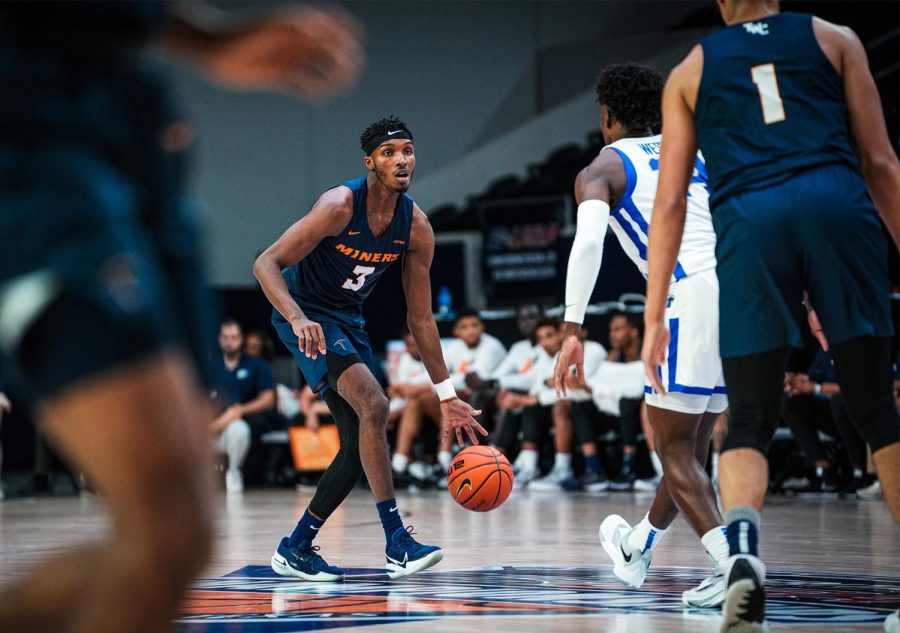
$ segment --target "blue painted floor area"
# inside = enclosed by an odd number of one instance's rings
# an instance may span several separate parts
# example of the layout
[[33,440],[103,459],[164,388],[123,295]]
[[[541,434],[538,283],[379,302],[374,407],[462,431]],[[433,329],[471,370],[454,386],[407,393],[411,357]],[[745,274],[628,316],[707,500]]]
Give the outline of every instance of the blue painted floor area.
[[[607,567],[579,567],[511,566],[428,572],[400,581],[390,581],[383,569],[350,569],[345,583],[311,583],[278,577],[268,566],[246,566],[219,578],[203,579],[195,583],[175,629],[181,633],[284,633],[479,616],[508,619],[511,628],[519,618],[592,617],[614,614],[647,614],[682,619],[693,615],[714,617],[718,612],[685,609],[681,602],[681,592],[696,585],[709,570],[689,568],[653,568],[641,591],[626,589],[616,581]],[[816,625],[834,630],[880,625],[900,600],[900,579],[894,577],[769,570],[767,577],[767,617],[770,623],[785,625]]]

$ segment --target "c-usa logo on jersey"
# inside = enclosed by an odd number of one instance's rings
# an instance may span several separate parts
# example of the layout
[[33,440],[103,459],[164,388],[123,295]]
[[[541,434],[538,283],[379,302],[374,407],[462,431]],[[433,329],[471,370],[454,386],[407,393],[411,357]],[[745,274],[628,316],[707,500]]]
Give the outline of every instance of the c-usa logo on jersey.
[[749,22],[742,25],[749,34],[756,35],[764,36],[769,35],[768,24],[763,22]]

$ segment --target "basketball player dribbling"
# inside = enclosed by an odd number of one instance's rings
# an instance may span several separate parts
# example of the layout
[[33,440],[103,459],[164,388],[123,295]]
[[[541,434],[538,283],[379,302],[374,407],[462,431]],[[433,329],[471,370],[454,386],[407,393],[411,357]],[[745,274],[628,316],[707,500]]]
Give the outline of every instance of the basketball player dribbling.
[[[900,164],[887,136],[880,100],[861,42],[852,31],[808,15],[780,13],[778,0],[717,0],[727,27],[705,37],[671,73],[662,96],[665,133],[651,235],[643,357],[651,385],[664,391],[657,374],[670,338],[664,319],[667,291],[681,240],[686,198],[698,145],[707,160],[720,287],[720,346],[730,405],[730,424],[719,467],[730,555],[722,632],[752,632],[765,630],[764,567],[758,553],[760,514],[769,481],[766,453],[779,417],[785,367],[790,348],[803,345],[798,315],[806,292],[809,324],[825,349],[830,349],[850,415],[871,448],[888,507],[900,530],[900,420],[892,395],[890,340],[892,334],[887,267],[887,244],[878,216],[883,219],[895,243],[900,243]],[[887,631],[900,631],[897,611],[884,622]]]
[[411,536],[412,527],[404,528],[394,495],[386,428],[390,403],[371,371],[377,362],[365,331],[361,305],[388,266],[400,260],[408,308],[407,322],[423,362],[439,396],[445,435],[455,430],[458,443],[463,445],[463,429],[474,444],[478,443],[475,433],[488,434],[473,417],[481,413],[456,397],[441,351],[437,327],[431,309],[430,266],[434,249],[434,236],[426,216],[406,193],[415,168],[413,137],[405,123],[392,117],[375,122],[364,131],[360,139],[368,176],[346,182],[323,193],[306,216],[297,222],[258,258],[253,271],[274,308],[273,324],[313,390],[322,392],[339,429],[340,451],[322,477],[312,501],[291,535],[282,539],[270,563],[276,573],[312,581],[340,581],[344,571],[325,562],[312,542],[324,523],[350,492],[364,470],[373,493],[386,539],[386,568],[391,579],[414,574],[438,563],[444,555],[439,547],[420,544]]
[[[647,410],[664,473],[651,508],[640,523],[632,528],[623,517],[612,514],[601,523],[600,536],[603,547],[614,563],[614,575],[627,585],[638,589],[643,584],[655,548],[680,510],[697,533],[713,564],[714,574],[681,596],[685,605],[703,608],[720,606],[724,598],[724,566],[729,554],[713,488],[705,469],[715,419],[727,408],[717,334],[718,287],[715,272],[715,237],[709,212],[706,176],[702,156],[697,155],[688,199],[688,217],[677,265],[670,279],[667,321],[681,333],[669,348],[663,373],[668,394],[646,389]],[[556,391],[565,393],[565,378],[573,363],[583,384],[581,325],[601,264],[607,224],[611,225],[623,248],[641,272],[647,275],[646,246],[648,225],[653,226],[651,213],[657,186],[660,135],[653,132],[659,127],[663,78],[652,69],[633,64],[610,65],[601,72],[596,89],[601,112],[601,130],[608,145],[576,179],[575,194],[579,204],[577,230],[567,268],[564,343],[555,368]]]

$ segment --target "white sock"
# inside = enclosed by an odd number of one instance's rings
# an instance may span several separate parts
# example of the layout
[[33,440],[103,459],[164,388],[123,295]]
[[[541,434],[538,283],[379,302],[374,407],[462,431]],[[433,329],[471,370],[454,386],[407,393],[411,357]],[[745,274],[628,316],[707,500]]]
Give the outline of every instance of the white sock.
[[651,462],[657,477],[661,479],[663,476],[663,467],[661,461],[655,451],[650,451],[649,453]]
[[397,473],[401,473],[405,472],[409,463],[409,456],[398,453],[394,453],[391,464],[392,464],[392,469]]
[[724,570],[726,562],[729,556],[729,547],[725,532],[725,526],[717,526],[709,531],[701,537],[701,542],[709,555],[719,569]]
[[452,459],[452,453],[449,451],[439,451],[438,456],[438,461],[446,474],[447,470],[448,472]]
[[556,453],[555,457],[554,465],[553,470],[571,470],[572,455],[569,453]]
[[538,454],[537,450],[525,449],[520,452],[516,461],[520,466],[521,469],[535,471],[537,470]]
[[666,531],[653,526],[650,522],[648,513],[636,527],[632,530],[627,539],[628,544],[631,548],[640,552],[651,551],[658,545]]

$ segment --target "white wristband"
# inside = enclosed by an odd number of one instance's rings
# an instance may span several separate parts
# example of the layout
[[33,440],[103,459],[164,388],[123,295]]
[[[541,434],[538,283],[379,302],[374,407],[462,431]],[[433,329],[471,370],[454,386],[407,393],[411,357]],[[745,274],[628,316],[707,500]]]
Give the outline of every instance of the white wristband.
[[439,397],[440,402],[453,399],[457,397],[455,389],[450,378],[447,379],[437,384],[433,385],[435,391]]
[[814,383],[814,394],[819,396],[822,392],[822,385],[818,383]]

